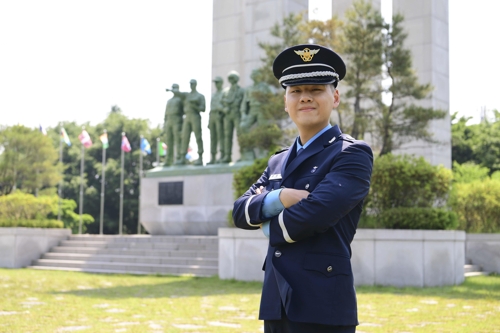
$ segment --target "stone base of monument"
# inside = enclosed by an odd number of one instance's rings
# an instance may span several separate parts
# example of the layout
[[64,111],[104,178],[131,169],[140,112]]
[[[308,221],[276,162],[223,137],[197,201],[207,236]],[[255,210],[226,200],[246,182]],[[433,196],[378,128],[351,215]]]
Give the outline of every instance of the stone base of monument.
[[239,163],[202,166],[160,167],[147,171],[141,181],[140,198],[140,222],[150,235],[217,235],[218,228],[228,226],[229,220],[229,212],[233,207],[234,197],[232,185],[233,179],[233,173],[242,167],[252,163]]

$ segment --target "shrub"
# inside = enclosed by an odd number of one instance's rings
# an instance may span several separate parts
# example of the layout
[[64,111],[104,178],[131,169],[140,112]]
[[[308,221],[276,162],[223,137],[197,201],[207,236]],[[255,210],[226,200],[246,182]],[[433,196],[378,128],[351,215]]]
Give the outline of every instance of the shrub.
[[455,213],[442,208],[400,207],[383,211],[379,216],[380,224],[384,227],[390,229],[420,229],[439,230],[454,229],[457,227],[458,223],[457,217]]
[[16,220],[8,219],[0,219],[0,227],[15,227],[38,228],[64,228],[64,224],[62,221],[54,220],[32,220],[20,219]]
[[459,228],[468,232],[487,233],[500,232],[500,181],[495,179],[486,179],[481,181],[475,181],[468,183],[458,183],[454,185],[450,202],[453,211],[457,213],[459,224]]
[[450,190],[452,175],[451,171],[441,166],[434,166],[429,163],[422,157],[418,158],[405,155],[397,155],[388,154],[375,159],[371,182],[370,192],[365,202],[368,211],[373,215],[378,215],[389,209],[404,207],[415,207],[428,208],[436,206],[444,206],[447,200],[448,194]]
[[31,194],[24,193],[19,191],[17,191],[8,195],[0,196],[0,219],[15,220],[21,220],[44,219],[52,210],[52,202],[45,197],[38,198]]
[[490,170],[487,168],[476,164],[472,162],[468,162],[466,163],[460,164],[455,161],[453,163],[453,178],[454,182],[459,183],[467,183],[478,180],[483,180],[488,178]]
[[[78,232],[80,216],[73,211],[78,207],[74,200],[64,199],[61,200],[61,216],[62,222],[56,220],[58,215],[59,205],[59,197],[56,195],[50,195],[35,197],[34,195],[17,191],[8,195],[0,196],[0,220],[3,221],[0,226],[13,227],[11,226],[34,227],[40,227],[49,228],[51,224],[60,229],[59,223],[63,223],[64,227],[71,228],[73,233]],[[82,232],[86,232],[86,225],[94,222],[94,218],[88,214],[82,214]]]
[[268,157],[254,160],[253,164],[248,166],[243,167],[234,173],[233,183],[234,195],[235,199],[239,197],[249,189],[253,183],[255,183],[261,176],[263,172],[267,166]]

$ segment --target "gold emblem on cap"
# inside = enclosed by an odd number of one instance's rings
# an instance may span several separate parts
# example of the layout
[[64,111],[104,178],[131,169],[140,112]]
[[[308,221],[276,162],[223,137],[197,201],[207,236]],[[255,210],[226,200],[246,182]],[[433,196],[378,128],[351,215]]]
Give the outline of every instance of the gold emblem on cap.
[[302,50],[296,51],[294,50],[295,53],[301,57],[304,62],[310,62],[313,58],[314,55],[320,51],[320,49],[312,50],[309,49],[309,48],[305,48]]

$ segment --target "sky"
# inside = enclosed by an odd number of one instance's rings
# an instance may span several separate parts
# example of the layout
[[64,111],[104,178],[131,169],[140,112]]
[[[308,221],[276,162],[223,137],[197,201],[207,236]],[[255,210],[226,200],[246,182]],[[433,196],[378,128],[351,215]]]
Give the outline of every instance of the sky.
[[[177,82],[182,91],[189,91],[189,79],[198,80],[198,90],[209,100],[212,88],[211,79],[212,0],[151,0],[143,1],[121,0],[0,0],[0,125],[22,124],[29,127],[55,127],[61,121],[96,124],[104,120],[113,105],[118,105],[127,117],[149,119],[152,127],[162,123],[166,102],[172,95],[164,90]],[[473,117],[475,122],[479,120],[481,107],[500,110],[499,84],[500,72],[497,14],[500,10],[500,1],[484,0],[449,0],[450,64],[450,112]],[[204,115],[204,123],[209,116]]]

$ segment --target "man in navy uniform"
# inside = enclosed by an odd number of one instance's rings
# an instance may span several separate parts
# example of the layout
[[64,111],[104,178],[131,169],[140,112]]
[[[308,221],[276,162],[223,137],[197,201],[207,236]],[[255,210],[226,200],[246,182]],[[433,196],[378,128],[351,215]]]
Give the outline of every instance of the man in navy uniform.
[[245,229],[262,229],[269,238],[269,245],[264,267],[265,274],[261,300],[259,319],[264,320],[264,333],[289,333],[354,332],[358,323],[356,297],[351,266],[351,245],[362,210],[363,201],[369,190],[373,161],[372,151],[367,144],[342,133],[338,126],[330,126],[330,114],[341,103],[336,84],[345,76],[346,67],[339,55],[324,46],[309,45],[295,45],[281,52],[274,61],[273,68],[274,75],[285,90],[284,100],[285,110],[298,128],[299,135],[291,147],[273,155],[259,180],[234,203],[233,218],[236,226]]

